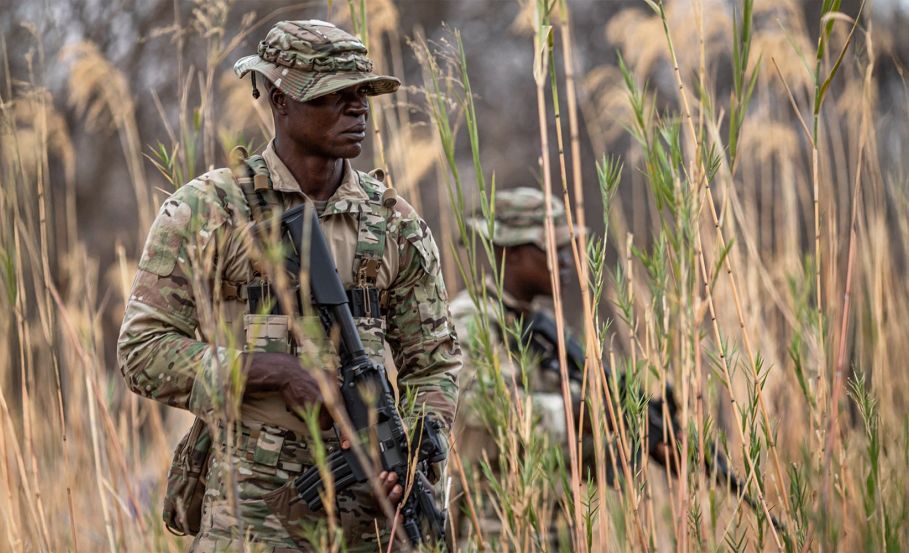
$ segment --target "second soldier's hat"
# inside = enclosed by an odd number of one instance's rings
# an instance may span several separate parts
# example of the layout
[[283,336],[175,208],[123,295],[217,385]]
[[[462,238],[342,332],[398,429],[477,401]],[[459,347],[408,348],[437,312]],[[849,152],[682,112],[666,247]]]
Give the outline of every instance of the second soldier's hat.
[[281,21],[271,28],[264,40],[259,43],[257,54],[241,58],[234,64],[234,71],[241,78],[251,71],[260,73],[288,96],[296,101],[303,102],[355,85],[366,85],[369,96],[395,92],[401,84],[395,77],[373,74],[373,63],[367,56],[367,49],[359,39],[330,23],[317,20],[296,21]]
[[[545,251],[546,247],[545,223],[546,217],[546,207],[544,193],[536,188],[520,187],[495,192],[493,231],[492,236],[489,236],[487,221],[480,215],[468,218],[466,222],[470,228],[492,241],[496,246],[507,247],[533,243]],[[566,222],[564,205],[557,197],[552,197],[552,213],[554,225],[556,246],[561,247],[570,244],[570,233]]]

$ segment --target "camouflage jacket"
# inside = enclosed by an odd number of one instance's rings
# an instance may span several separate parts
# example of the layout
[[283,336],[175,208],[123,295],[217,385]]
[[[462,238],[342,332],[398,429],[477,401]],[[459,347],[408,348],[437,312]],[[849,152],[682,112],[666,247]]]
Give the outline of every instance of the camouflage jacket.
[[[460,377],[461,402],[459,406],[456,439],[463,457],[475,457],[470,453],[475,449],[478,457],[481,439],[465,439],[465,437],[485,434],[487,430],[479,413],[480,393],[485,387],[478,380],[488,375],[479,367],[492,365],[501,372],[505,385],[517,396],[529,393],[534,404],[541,428],[545,430],[555,442],[564,441],[566,429],[560,377],[556,372],[541,370],[538,358],[531,356],[524,364],[528,389],[523,388],[523,380],[515,349],[506,347],[505,341],[505,328],[514,326],[520,313],[528,313],[546,307],[521,303],[506,292],[502,294],[503,313],[499,310],[497,289],[494,283],[488,280],[485,284],[485,299],[478,308],[466,290],[458,294],[451,302],[452,317],[464,350],[464,369]],[[489,325],[493,360],[487,359],[479,335],[486,321]],[[484,447],[490,455],[492,448]]]
[[[218,405],[219,370],[236,359],[243,343],[241,335],[245,302],[224,292],[248,281],[251,275],[249,250],[250,210],[231,169],[217,169],[206,173],[176,190],[164,203],[148,235],[127,305],[118,343],[118,361],[128,385],[134,392],[205,417]],[[459,346],[448,311],[446,292],[439,266],[439,253],[427,225],[407,203],[399,198],[395,207],[387,211],[387,233],[375,287],[387,291],[388,303],[385,319],[357,320],[364,342],[373,355],[381,356],[387,344],[396,368],[398,393],[411,392],[419,405],[451,425],[457,400],[457,376],[461,366]],[[380,193],[386,187],[379,181],[345,163],[343,180],[321,214],[322,226],[345,287],[350,287],[354,280],[352,261],[358,240],[370,241],[368,218],[380,217],[366,192]],[[305,432],[302,422],[286,410],[276,393],[244,398],[240,420],[268,424]],[[286,209],[307,200],[293,177],[270,144],[263,154],[273,185]],[[218,332],[226,326],[234,332]]]

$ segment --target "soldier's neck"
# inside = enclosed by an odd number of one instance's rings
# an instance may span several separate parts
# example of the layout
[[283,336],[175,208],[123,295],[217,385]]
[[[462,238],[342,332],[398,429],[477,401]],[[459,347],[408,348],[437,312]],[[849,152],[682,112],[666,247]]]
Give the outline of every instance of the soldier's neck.
[[344,160],[340,158],[329,158],[312,154],[298,149],[292,141],[275,139],[275,152],[291,173],[305,195],[313,200],[318,201],[328,200],[339,186],[343,177],[344,167]]

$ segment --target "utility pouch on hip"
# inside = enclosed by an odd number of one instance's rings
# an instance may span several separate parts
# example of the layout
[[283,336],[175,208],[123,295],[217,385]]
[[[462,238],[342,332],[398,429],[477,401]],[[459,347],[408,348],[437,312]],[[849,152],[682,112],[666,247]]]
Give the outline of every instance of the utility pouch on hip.
[[167,529],[177,535],[196,535],[199,531],[202,512],[202,503],[205,491],[206,470],[211,453],[212,439],[207,423],[197,416],[193,425],[177,446],[167,478],[167,485],[164,498],[163,519]]
[[246,350],[249,351],[289,353],[289,343],[289,315],[269,315],[247,314],[244,318],[244,327],[246,334]]

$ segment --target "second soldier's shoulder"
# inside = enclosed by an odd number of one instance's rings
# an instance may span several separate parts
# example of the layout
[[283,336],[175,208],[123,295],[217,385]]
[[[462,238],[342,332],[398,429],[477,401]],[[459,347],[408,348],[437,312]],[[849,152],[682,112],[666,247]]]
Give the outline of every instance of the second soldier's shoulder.
[[476,303],[468,290],[464,289],[454,296],[450,303],[450,307],[452,318],[458,323],[465,323],[471,319],[475,319],[483,315],[492,323],[498,323],[499,315],[498,307],[493,299],[489,297],[479,297]]
[[466,289],[457,293],[450,301],[450,312],[454,320],[464,320],[472,318],[479,312],[476,305]]

